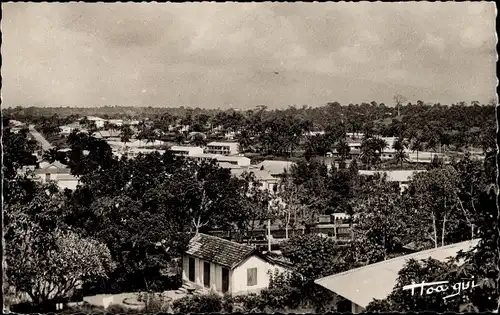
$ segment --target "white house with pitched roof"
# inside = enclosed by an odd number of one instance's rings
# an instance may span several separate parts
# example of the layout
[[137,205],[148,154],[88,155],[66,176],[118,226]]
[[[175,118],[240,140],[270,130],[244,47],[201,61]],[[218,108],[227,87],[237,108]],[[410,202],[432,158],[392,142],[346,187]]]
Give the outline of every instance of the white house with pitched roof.
[[421,172],[425,172],[427,170],[395,170],[381,171],[363,170],[359,170],[359,175],[369,176],[373,176],[378,173],[387,175],[387,182],[395,182],[399,184],[401,191],[403,191],[408,188],[408,185],[413,176],[417,173]]
[[258,292],[263,289],[269,287],[269,274],[276,271],[281,272],[285,271],[286,267],[260,253],[255,247],[226,240],[221,238],[200,233],[198,233],[190,240],[188,248],[183,258],[183,287],[178,291],[185,291],[191,288],[196,289],[200,292],[205,292],[211,290],[220,293],[225,293],[234,295],[252,293]]
[[79,179],[75,176],[70,173],[70,169],[65,165],[57,161],[51,163],[44,161],[39,163],[39,168],[34,170],[35,175],[35,179],[43,183],[47,183],[51,181],[56,182],[60,189],[66,189],[75,190],[79,183]]

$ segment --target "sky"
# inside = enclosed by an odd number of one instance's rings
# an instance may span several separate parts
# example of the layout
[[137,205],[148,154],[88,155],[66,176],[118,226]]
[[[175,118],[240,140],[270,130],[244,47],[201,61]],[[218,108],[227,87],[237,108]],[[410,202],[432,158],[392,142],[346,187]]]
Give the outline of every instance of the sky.
[[496,96],[496,37],[495,22],[496,10],[494,2],[396,3],[268,3],[4,3],[2,23],[2,106],[61,106],[84,107],[105,105],[219,108],[245,109],[263,105],[273,108],[285,108],[291,105],[319,106],[336,101],[343,104],[375,101],[393,106],[393,96],[400,93],[409,101],[439,102],[445,104],[475,100],[485,103]]

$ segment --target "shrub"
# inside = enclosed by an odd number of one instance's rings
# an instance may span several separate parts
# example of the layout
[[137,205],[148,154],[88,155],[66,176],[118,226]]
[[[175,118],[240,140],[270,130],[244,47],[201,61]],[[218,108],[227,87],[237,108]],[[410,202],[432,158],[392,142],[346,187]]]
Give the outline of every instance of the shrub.
[[260,297],[263,303],[268,307],[276,311],[291,309],[296,309],[301,305],[302,299],[301,290],[298,288],[287,286],[282,287],[277,287],[261,290]]
[[116,304],[111,304],[105,311],[106,313],[117,314],[129,314],[140,313],[140,311],[134,309],[128,308],[122,305]]
[[177,300],[173,302],[173,309],[175,312],[186,313],[212,313],[221,312],[223,309],[222,299],[219,295],[211,294],[209,295],[191,296],[187,296]]
[[149,313],[164,312],[169,311],[170,305],[170,300],[164,296],[156,294],[152,292],[143,292],[138,294],[138,301],[143,302],[145,306],[144,311]]
[[[252,294],[236,296],[233,298],[235,306],[234,307],[235,312],[237,307],[242,309],[237,311],[246,312],[260,312],[264,311],[266,305],[265,304],[260,295],[254,293],[250,293]],[[238,307],[235,305],[238,304]]]

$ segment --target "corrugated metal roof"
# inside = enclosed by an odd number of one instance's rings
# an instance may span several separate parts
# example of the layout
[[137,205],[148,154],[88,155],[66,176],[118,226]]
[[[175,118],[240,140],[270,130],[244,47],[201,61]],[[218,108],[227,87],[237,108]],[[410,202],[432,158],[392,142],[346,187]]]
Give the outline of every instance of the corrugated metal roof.
[[387,180],[391,182],[408,182],[412,176],[416,173],[426,171],[424,170],[400,170],[382,171],[360,170],[359,169],[359,174],[362,175],[374,175],[377,173],[382,173],[380,174],[386,173],[387,175]]
[[220,142],[214,141],[216,142],[211,142],[206,145],[208,146],[233,146],[239,144],[236,142]]
[[44,161],[39,164],[41,170],[42,169],[46,169],[52,166],[59,169],[67,169],[68,167],[60,162],[59,161],[55,161],[51,163],[47,162],[48,161]]
[[206,261],[221,265],[231,269],[235,267],[245,259],[254,253],[256,253],[256,249],[254,247],[247,245],[229,241],[221,238],[200,233],[199,233],[190,240],[186,254],[202,259]]
[[270,174],[275,175],[283,174],[285,171],[285,169],[288,173],[292,165],[295,165],[295,163],[290,161],[270,160],[265,160],[255,166],[259,169],[263,166],[263,170],[267,170]]
[[404,266],[409,259],[414,259],[419,260],[431,258],[441,261],[445,261],[449,257],[455,257],[460,250],[467,251],[473,249],[478,243],[479,239],[468,241],[414,253],[358,268],[341,273],[322,278],[314,282],[364,308],[375,299],[385,299],[392,291],[396,283],[398,277],[398,273]]
[[202,149],[201,147],[193,146],[172,146],[171,145],[170,150],[175,151],[189,151],[193,149]]
[[270,175],[269,171],[262,170],[258,169],[248,168],[233,168],[231,171],[232,174],[236,176],[242,176],[245,172],[249,174],[252,173],[255,175],[256,180],[261,181],[266,181],[275,180],[275,178],[274,177]]

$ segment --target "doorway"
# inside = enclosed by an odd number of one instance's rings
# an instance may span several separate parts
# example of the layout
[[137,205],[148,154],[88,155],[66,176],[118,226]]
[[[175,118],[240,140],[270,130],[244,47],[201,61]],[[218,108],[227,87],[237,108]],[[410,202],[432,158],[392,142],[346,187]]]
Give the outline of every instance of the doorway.
[[189,273],[188,277],[189,281],[194,282],[195,280],[195,259],[190,257],[189,257],[189,261],[188,272]]

